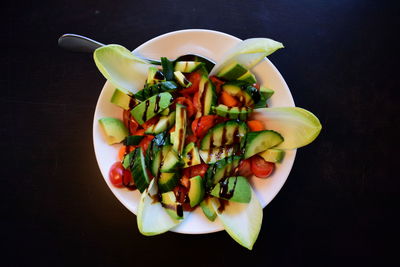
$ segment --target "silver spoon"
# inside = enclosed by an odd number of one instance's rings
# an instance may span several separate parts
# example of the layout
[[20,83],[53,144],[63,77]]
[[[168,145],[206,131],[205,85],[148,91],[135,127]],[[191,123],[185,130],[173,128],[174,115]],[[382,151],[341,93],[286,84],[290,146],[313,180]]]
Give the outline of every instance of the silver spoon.
[[[99,42],[84,36],[79,35],[75,34],[63,34],[58,40],[58,45],[63,48],[71,51],[78,52],[83,52],[90,53],[94,52],[98,48],[104,46],[105,44]],[[187,54],[179,57],[172,61],[180,61],[197,61],[205,63],[205,67],[209,72],[214,67],[215,63],[211,60],[199,55],[193,54]],[[142,58],[152,64],[161,65],[161,61],[157,60]]]

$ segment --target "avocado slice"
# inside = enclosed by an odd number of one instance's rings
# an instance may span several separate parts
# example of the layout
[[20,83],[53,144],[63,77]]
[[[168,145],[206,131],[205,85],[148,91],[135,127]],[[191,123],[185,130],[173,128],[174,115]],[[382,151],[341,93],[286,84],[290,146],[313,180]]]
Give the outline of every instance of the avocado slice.
[[148,72],[148,76],[146,82],[147,85],[152,85],[158,83],[162,81],[165,81],[165,78],[162,72],[157,69],[159,68],[152,66],[150,66]]
[[210,221],[214,221],[216,219],[217,215],[217,214],[212,206],[212,204],[210,200],[210,197],[205,197],[201,203],[200,201],[200,206],[204,214]]
[[274,94],[274,90],[261,86],[260,89],[260,99],[256,104],[255,102],[254,108],[263,108],[267,107],[267,100]]
[[158,122],[152,125],[146,129],[145,134],[149,134],[156,135],[160,133],[168,130],[174,125],[175,121],[175,110],[173,113],[172,111],[169,115],[165,116],[160,116]]
[[173,191],[169,191],[161,194],[161,199],[162,205],[170,216],[174,219],[179,220],[183,219],[183,209],[181,204],[177,202],[176,196],[175,195]]
[[190,183],[189,191],[188,192],[188,196],[190,201],[190,205],[192,208],[199,204],[203,199],[205,194],[205,187],[203,179],[202,180],[201,176],[196,176],[189,179]]
[[231,63],[233,64],[228,65],[221,70],[216,76],[220,78],[224,79],[228,81],[236,80],[243,75],[248,71],[246,67],[242,66],[242,65],[235,62]]
[[233,177],[229,177],[222,180],[213,188],[210,194],[213,196],[231,201],[235,202],[244,203],[249,203],[251,199],[252,194],[250,185],[246,177],[240,176],[235,176]]
[[249,107],[229,107],[225,105],[221,104],[217,105],[219,106],[214,107],[214,110],[217,115],[231,119],[233,119],[246,120],[253,110]]
[[265,161],[269,162],[278,163],[282,161],[286,152],[282,151],[284,150],[271,148],[272,149],[267,149],[267,150],[257,154],[262,157],[263,157]]
[[217,96],[214,84],[209,80],[207,76],[202,76],[199,85],[199,97],[201,109],[200,112],[202,116],[212,114],[213,110],[213,107],[216,105],[217,101]]
[[182,73],[183,72],[178,71],[175,71],[174,74],[174,76],[176,80],[182,87],[186,88],[192,85],[192,83],[188,80],[186,78]]
[[131,105],[136,106],[134,105],[138,104],[136,100],[129,95],[123,91],[117,88],[116,88],[110,100],[111,103],[115,104],[120,107],[126,110],[129,110]]
[[192,143],[187,144],[184,149],[182,153],[182,158],[184,162],[184,164],[183,168],[185,168],[200,164],[201,164],[201,161],[198,150],[194,142],[190,142]]
[[252,84],[256,83],[257,81],[254,74],[252,74],[248,69],[248,71],[238,78],[236,79],[239,80],[244,81],[249,83]]
[[99,120],[100,125],[103,130],[105,134],[106,140],[108,144],[113,144],[122,142],[128,135],[128,130],[122,121],[118,119],[109,117],[105,117],[100,119]]
[[236,146],[228,146],[224,147],[220,147],[212,148],[208,150],[199,150],[199,152],[200,156],[205,163],[210,164],[217,162],[217,161],[233,155],[236,150]]
[[153,96],[141,103],[131,110],[131,114],[137,122],[141,125],[148,120],[152,118],[162,111],[170,105],[172,104],[173,100],[173,98],[171,94],[167,92],[164,92]]

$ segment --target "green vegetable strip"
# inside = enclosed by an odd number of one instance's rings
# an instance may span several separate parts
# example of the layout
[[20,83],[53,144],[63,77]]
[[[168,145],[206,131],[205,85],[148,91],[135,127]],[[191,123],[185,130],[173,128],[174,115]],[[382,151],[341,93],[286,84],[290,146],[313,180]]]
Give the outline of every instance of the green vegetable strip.
[[139,145],[140,141],[145,137],[143,136],[131,135],[133,136],[128,136],[124,139],[123,143],[125,146],[138,145]]
[[137,100],[144,101],[148,98],[159,93],[166,92],[171,92],[175,91],[178,87],[176,83],[171,81],[164,81],[166,82],[162,82],[152,85],[150,85],[144,88],[134,95],[134,96]]
[[173,75],[174,69],[173,62],[169,60],[165,57],[161,57],[161,61],[162,69],[164,75],[167,81],[172,81],[174,78],[174,73]]

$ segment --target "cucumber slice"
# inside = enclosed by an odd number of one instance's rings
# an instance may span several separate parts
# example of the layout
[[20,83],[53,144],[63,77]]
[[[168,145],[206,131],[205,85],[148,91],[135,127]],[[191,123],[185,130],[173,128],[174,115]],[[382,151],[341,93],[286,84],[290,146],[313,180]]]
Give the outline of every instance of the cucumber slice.
[[165,173],[173,172],[177,171],[177,169],[183,165],[183,164],[175,150],[170,148],[171,147],[167,148],[164,147],[163,150],[163,157],[160,172]]
[[282,161],[284,157],[285,153],[283,150],[277,149],[272,149],[272,148],[260,153],[257,154],[262,157],[263,157],[265,161],[276,163],[278,163]]
[[227,157],[232,156],[237,149],[233,146],[229,146],[227,147],[223,147],[213,148],[209,150],[199,150],[200,157],[202,158],[205,163],[209,164],[214,163],[218,161]]
[[236,176],[234,177],[229,177],[224,179],[217,183],[210,193],[213,196],[227,200],[235,202],[244,203],[249,203],[251,199],[251,187],[246,177],[240,176]]
[[239,165],[241,158],[240,156],[231,156],[218,161],[211,165],[208,168],[204,178],[206,181],[206,186],[207,188],[211,188],[221,180],[224,178],[228,177],[233,175],[236,167]]
[[145,136],[134,135],[130,135],[132,136],[128,136],[124,139],[123,144],[126,146],[132,146],[139,145],[139,144],[144,137]]
[[244,138],[248,130],[248,128],[245,122],[231,120],[229,121],[223,122],[216,125],[208,131],[208,132],[203,138],[200,143],[200,150],[209,150],[214,147],[227,146],[235,144],[240,144],[241,146],[244,144],[245,138]]
[[258,153],[266,150],[272,147],[276,146],[284,141],[284,139],[279,133],[272,130],[263,130],[265,131],[261,131],[251,132],[247,133],[246,140],[244,158],[246,159]]
[[184,144],[186,136],[187,112],[186,106],[180,104],[176,104],[176,119],[175,130],[173,138],[174,139],[173,143],[173,147],[176,152],[180,155],[182,154]]
[[158,178],[158,183],[159,189],[162,193],[170,191],[176,186],[179,180],[179,177],[177,173],[161,173],[159,179]]
[[150,181],[147,171],[145,161],[145,157],[143,156],[142,149],[143,148],[139,147],[135,149],[134,153],[134,160],[132,170],[131,170],[134,181],[136,186],[142,194],[149,185]]
[[175,112],[176,111],[172,112],[167,116],[161,116],[158,121],[158,122],[152,125],[146,129],[145,134],[150,134],[155,135],[165,131],[167,131],[174,125],[175,121]]

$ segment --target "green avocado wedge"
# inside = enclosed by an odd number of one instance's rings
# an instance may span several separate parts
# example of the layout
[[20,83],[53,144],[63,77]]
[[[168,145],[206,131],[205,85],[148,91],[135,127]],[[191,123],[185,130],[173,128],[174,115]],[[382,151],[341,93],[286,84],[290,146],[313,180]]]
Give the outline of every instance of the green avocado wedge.
[[226,231],[231,237],[241,245],[252,251],[252,248],[259,234],[261,228],[263,215],[262,207],[254,191],[251,188],[251,199],[249,203],[241,203],[229,201],[229,202],[224,208],[222,212],[219,210],[220,204],[219,200],[216,198],[210,198],[211,203]]
[[149,120],[158,114],[172,104],[172,102],[173,98],[171,94],[167,92],[164,92],[153,96],[142,102],[131,110],[131,114],[137,122],[141,125],[148,120]]
[[160,202],[154,202],[153,197],[157,195],[158,189],[154,178],[150,183],[149,187],[142,193],[139,204],[138,208],[137,217],[137,222],[140,233],[147,236],[151,236],[159,234],[166,232],[180,223],[182,221],[174,219],[169,215]]
[[284,137],[284,141],[275,147],[273,148],[286,149],[295,149],[309,144],[317,138],[322,128],[322,126],[318,118],[312,113],[304,109],[297,107],[276,107],[272,108],[259,109],[262,113],[263,119],[269,130],[270,129],[279,132]]
[[99,123],[105,134],[105,137],[108,144],[113,144],[122,142],[128,135],[128,130],[125,126],[121,120],[114,118],[108,117],[103,118],[99,119]]
[[122,89],[129,92],[134,92],[142,88],[145,83],[147,78],[148,70],[151,65],[147,62],[135,56],[127,49],[120,45],[112,44],[110,45],[106,45],[96,49],[93,55],[96,66],[105,78],[118,88]]

